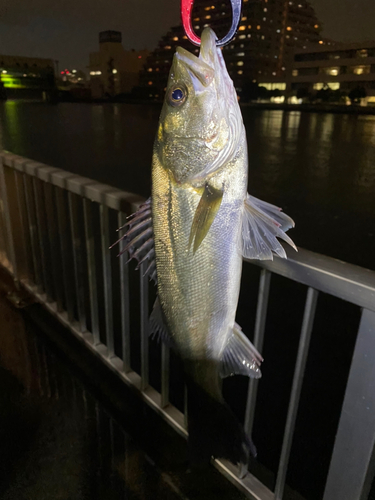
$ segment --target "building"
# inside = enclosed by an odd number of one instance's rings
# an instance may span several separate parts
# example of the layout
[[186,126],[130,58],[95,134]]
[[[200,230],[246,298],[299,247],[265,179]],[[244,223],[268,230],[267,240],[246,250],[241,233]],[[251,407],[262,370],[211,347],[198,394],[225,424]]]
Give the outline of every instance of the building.
[[299,89],[303,88],[310,92],[327,87],[333,90],[340,90],[348,94],[354,88],[361,87],[365,89],[367,97],[362,104],[373,103],[375,106],[375,41],[345,44],[341,43],[334,46],[323,45],[316,47],[311,47],[307,50],[297,50],[294,56],[294,63],[288,75],[287,82],[287,90],[295,93]]
[[8,98],[42,98],[54,90],[55,86],[55,62],[51,59],[16,56],[0,55],[0,81]]
[[133,50],[127,51],[123,48],[121,32],[113,31],[104,31],[99,34],[99,51],[90,54],[90,62],[89,66],[90,74],[90,85],[93,98],[100,98],[113,96],[124,93],[129,93],[133,87],[138,85],[139,77],[139,73],[149,53],[147,50],[137,51]]
[[[266,77],[272,80],[285,79],[288,66],[292,64],[293,54],[295,47],[305,47],[310,44],[318,44],[320,40],[320,34],[321,27],[311,6],[307,0],[243,0],[242,16],[238,32],[234,40],[223,49],[229,72],[237,88],[241,88],[246,81],[257,81]],[[171,29],[161,40],[158,46],[149,57],[140,78],[141,85],[155,87],[162,91],[165,87],[175,48],[179,45],[198,54],[199,49],[191,46],[181,25]],[[231,6],[229,0],[212,6],[210,0],[195,0],[192,18],[194,30],[199,35],[205,26],[211,26],[220,39],[229,30],[231,23]]]

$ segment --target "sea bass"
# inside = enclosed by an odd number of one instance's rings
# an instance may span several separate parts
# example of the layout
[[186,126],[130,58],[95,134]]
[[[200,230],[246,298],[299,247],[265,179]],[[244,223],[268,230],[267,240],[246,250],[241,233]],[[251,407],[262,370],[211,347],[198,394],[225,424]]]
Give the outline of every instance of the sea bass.
[[157,333],[176,350],[183,360],[188,392],[188,423],[190,450],[193,458],[199,462],[208,461],[211,456],[230,459],[234,463],[246,463],[249,452],[255,454],[255,447],[223,399],[220,378],[236,374],[259,378],[261,357],[235,321],[239,292],[243,257],[254,259],[272,259],[273,253],[286,258],[285,250],[276,238],[281,238],[296,248],[284,231],[295,225],[293,221],[276,207],[247,195],[248,163],[246,136],[236,93],[220,50],[216,46],[216,35],[209,27],[203,30],[199,58],[179,46],[174,57],[154,147],[152,171],[152,196],[130,220],[126,248],[140,263],[148,262],[147,272],[157,283],[158,296],[150,321],[152,333]]

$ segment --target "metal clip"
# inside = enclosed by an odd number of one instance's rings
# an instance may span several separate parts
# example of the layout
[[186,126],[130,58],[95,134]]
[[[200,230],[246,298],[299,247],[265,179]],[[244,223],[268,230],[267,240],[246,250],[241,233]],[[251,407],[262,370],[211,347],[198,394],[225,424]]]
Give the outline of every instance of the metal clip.
[[[192,19],[191,17],[194,0],[181,0],[181,14],[183,26],[186,34],[189,40],[195,45],[200,45],[201,41],[199,37],[195,33],[192,26]],[[226,36],[221,39],[216,41],[216,45],[219,47],[223,46],[227,44],[233,39],[236,34],[240,20],[241,16],[241,12],[242,0],[231,0],[232,12],[232,24],[230,29]]]

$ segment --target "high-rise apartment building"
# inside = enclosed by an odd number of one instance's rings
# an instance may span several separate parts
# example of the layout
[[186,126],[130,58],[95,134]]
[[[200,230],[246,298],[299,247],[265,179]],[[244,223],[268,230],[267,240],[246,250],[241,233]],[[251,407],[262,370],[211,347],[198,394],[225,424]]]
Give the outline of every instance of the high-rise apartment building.
[[[309,45],[319,43],[321,26],[310,3],[306,0],[243,0],[242,16],[237,35],[231,43],[223,48],[223,52],[229,72],[237,88],[242,86],[245,81],[257,81],[266,77],[273,79],[284,79],[288,67],[292,62],[294,47],[303,48]],[[199,50],[188,41],[181,25],[171,29],[161,40],[158,46],[147,60],[140,77],[141,85],[155,87],[161,90],[165,87],[175,48],[179,45],[198,54]],[[195,32],[199,35],[205,26],[211,26],[220,39],[229,29],[231,24],[231,6],[229,0],[213,3],[209,0],[196,0],[193,9],[192,22]]]

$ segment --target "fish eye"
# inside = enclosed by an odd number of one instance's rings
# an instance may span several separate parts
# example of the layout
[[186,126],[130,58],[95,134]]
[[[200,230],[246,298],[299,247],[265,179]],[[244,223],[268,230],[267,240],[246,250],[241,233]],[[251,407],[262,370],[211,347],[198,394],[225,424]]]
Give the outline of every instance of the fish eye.
[[168,98],[168,103],[175,107],[182,105],[185,101],[187,97],[188,91],[187,93],[187,89],[184,85],[178,84],[170,88]]

